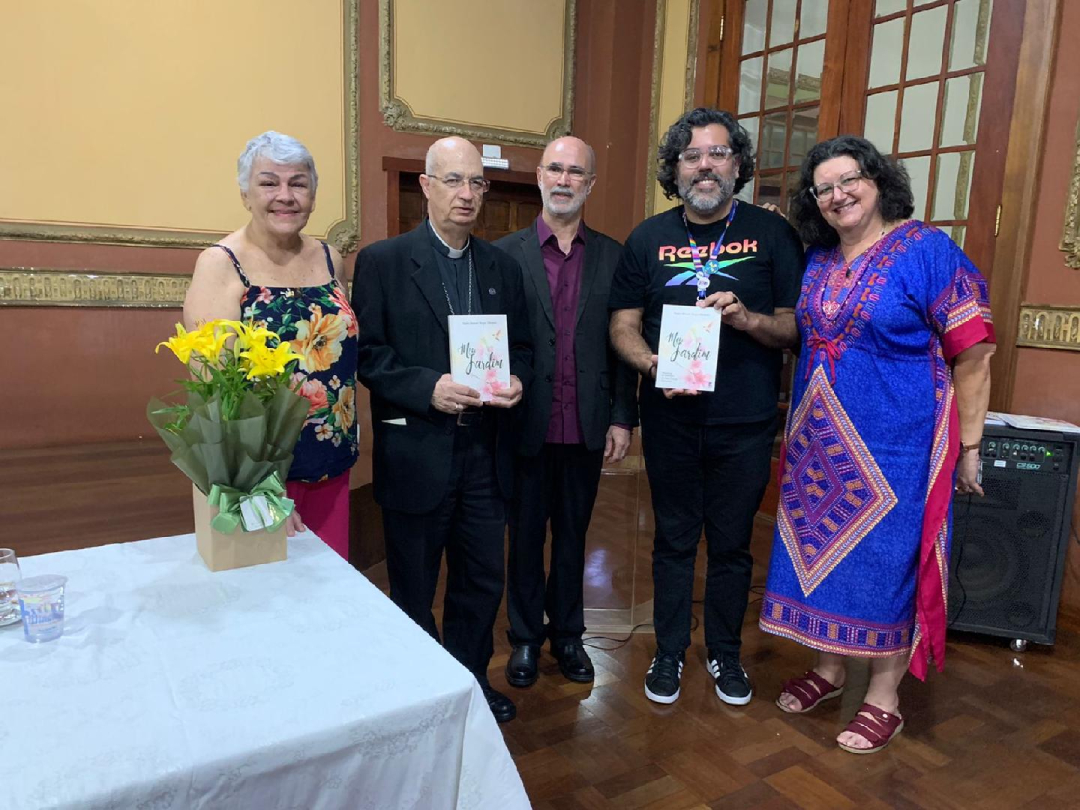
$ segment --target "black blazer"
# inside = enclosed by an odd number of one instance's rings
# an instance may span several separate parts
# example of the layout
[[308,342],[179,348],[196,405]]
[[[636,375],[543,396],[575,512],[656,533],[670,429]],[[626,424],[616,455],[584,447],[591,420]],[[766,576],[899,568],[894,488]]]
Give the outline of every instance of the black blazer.
[[[433,510],[445,496],[451,469],[456,416],[438,411],[430,403],[437,379],[450,371],[447,318],[450,314],[426,221],[411,232],[372,244],[359,252],[355,266],[351,304],[358,321],[358,378],[371,392],[374,497],[382,507],[418,514]],[[506,314],[510,352],[510,372],[519,378],[529,395],[532,349],[520,270],[514,261],[487,242],[472,237],[474,270],[484,314]],[[497,418],[496,450],[498,483],[505,498],[511,494],[514,439],[519,406],[512,409],[492,408]]]
[[[608,302],[612,279],[622,246],[610,237],[586,227],[584,261],[574,340],[576,365],[578,372],[577,397],[584,442],[589,450],[603,449],[609,425],[616,423],[633,427],[637,425],[636,386],[638,373],[619,360],[610,345],[608,334],[609,316]],[[534,347],[533,363],[534,375],[533,384],[522,404],[519,453],[528,456],[536,455],[543,446],[551,414],[555,365],[555,330],[551,293],[534,221],[529,227],[497,240],[494,244],[509,254],[521,267]]]

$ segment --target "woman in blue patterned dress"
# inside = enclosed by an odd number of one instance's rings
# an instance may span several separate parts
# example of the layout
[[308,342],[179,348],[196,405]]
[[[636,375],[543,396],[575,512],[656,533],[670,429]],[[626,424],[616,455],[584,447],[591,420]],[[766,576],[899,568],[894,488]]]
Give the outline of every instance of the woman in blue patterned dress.
[[880,751],[903,727],[896,690],[907,668],[923,680],[931,660],[941,670],[945,647],[945,596],[952,492],[983,494],[978,482],[979,448],[990,388],[989,363],[995,340],[984,278],[954,242],[938,229],[912,219],[913,197],[906,171],[862,138],[843,136],[816,145],[804,161],[788,214],[810,250],[796,314],[803,346],[795,371],[794,392],[786,426],[776,533],[760,623],[765,631],[795,640],[817,651],[817,664],[804,675],[787,681],[777,703],[785,712],[802,713],[843,691],[846,656],[870,658],[870,683],[861,709],[836,741],[853,754]]
[[242,203],[251,215],[250,222],[199,255],[184,306],[185,323],[189,328],[217,318],[261,323],[287,341],[301,357],[293,370],[293,383],[309,401],[308,415],[301,432],[286,483],[287,494],[297,505],[287,524],[289,536],[308,527],[346,560],[349,546],[348,517],[349,473],[358,456],[355,396],[357,353],[357,323],[345,292],[346,278],[343,259],[336,249],[302,233],[314,208],[318,177],[312,156],[299,140],[270,130],[249,141],[237,164]]

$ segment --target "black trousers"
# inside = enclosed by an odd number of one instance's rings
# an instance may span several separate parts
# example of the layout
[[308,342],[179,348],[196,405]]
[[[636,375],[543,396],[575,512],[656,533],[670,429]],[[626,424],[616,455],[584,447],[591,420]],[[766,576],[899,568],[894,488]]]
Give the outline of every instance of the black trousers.
[[704,527],[708,556],[704,610],[705,640],[710,651],[739,651],[754,561],[749,550],[754,518],[769,481],[771,450],[778,425],[775,419],[755,423],[706,426],[691,424],[642,413],[642,442],[656,525],[653,554],[654,622],[658,650],[677,654],[689,647],[695,558]]
[[493,653],[493,628],[504,588],[504,537],[506,506],[496,481],[493,425],[457,429],[450,481],[443,502],[429,514],[411,514],[384,508],[383,516],[391,599],[436,640],[440,638],[432,610],[444,550],[447,563],[447,580],[444,600],[442,642],[447,650],[473,673],[480,685],[488,685],[487,668]]
[[[538,456],[517,458],[514,490],[509,519],[510,546],[507,585],[508,637],[512,644],[542,645],[547,637],[556,642],[579,640],[584,632],[583,601],[584,558],[586,535],[597,493],[603,460],[603,450],[589,451],[584,445],[545,444]],[[552,537],[550,571],[545,580],[544,551],[549,518]],[[548,627],[543,626],[545,611],[549,621]]]

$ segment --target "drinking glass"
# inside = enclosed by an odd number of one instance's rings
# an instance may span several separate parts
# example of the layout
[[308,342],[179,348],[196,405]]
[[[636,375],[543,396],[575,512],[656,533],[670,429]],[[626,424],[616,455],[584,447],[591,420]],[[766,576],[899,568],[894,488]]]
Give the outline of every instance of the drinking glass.
[[19,621],[20,617],[18,598],[16,594],[16,583],[22,578],[16,555],[12,549],[0,548],[0,626],[10,625]]
[[17,585],[17,591],[20,602],[21,615],[26,640],[33,643],[53,641],[61,637],[63,633],[65,606],[65,588],[68,577],[57,575],[41,575],[21,579]]

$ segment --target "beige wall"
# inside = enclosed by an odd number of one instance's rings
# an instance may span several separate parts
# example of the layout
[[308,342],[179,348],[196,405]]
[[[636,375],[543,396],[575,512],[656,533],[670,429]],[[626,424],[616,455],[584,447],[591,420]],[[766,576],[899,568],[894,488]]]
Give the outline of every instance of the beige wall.
[[394,95],[407,104],[413,116],[478,127],[497,128],[543,136],[551,123],[562,116],[568,3],[564,0],[455,0],[449,3],[426,0],[390,0],[393,37],[392,82]]
[[[144,411],[149,397],[175,390],[176,363],[152,350],[181,315],[178,309],[140,310],[116,308],[0,308],[0,321],[15,338],[15,351],[6,354],[1,366],[5,379],[18,381],[0,388],[0,449],[137,439],[149,435]],[[585,212],[590,225],[621,240],[641,218],[645,196],[655,0],[576,0],[577,22],[574,131],[597,149],[599,180]],[[436,135],[397,132],[386,124],[380,111],[379,58],[379,2],[364,0],[359,5],[358,37],[359,137],[360,240],[364,245],[387,236],[388,177],[381,163],[387,157],[421,159]],[[187,249],[4,238],[0,231],[0,267],[51,268],[92,272],[190,274],[198,251]],[[195,137],[209,144],[228,143],[227,161],[198,199],[224,213],[243,217],[233,178],[234,159],[253,126],[227,136],[231,103],[265,62],[259,42],[236,32],[256,30],[233,19],[230,48],[242,52],[249,70],[244,79],[223,78],[184,101],[185,79],[178,74],[169,91],[192,110],[213,103],[213,114],[199,119]],[[149,201],[170,196],[178,183],[188,189],[203,182],[187,161],[170,173],[145,172],[137,189],[138,199]],[[185,30],[188,44],[205,41],[200,29],[221,27],[221,3],[186,0],[180,6],[200,18],[199,31]],[[59,4],[22,0],[0,0],[0,33],[13,15],[54,13]],[[265,126],[279,127],[277,113],[302,118],[309,97],[322,91],[307,88],[298,107],[294,96],[273,101]],[[25,52],[0,49],[0,68],[10,77],[25,74],[25,65],[43,62],[40,52],[27,64]],[[296,4],[271,15],[255,15],[275,24],[274,47],[285,49]],[[541,150],[516,146],[502,149],[515,171],[533,172]],[[318,205],[327,205],[333,154],[313,146],[322,176]],[[370,430],[362,427],[362,457],[353,483],[370,480]],[[81,115],[119,120],[126,101],[114,94],[110,109],[84,110]],[[65,149],[79,148],[78,128],[71,119],[63,132],[50,134]],[[126,24],[139,20],[144,39],[160,38],[164,29],[150,17],[135,15]],[[113,0],[71,0],[76,12],[114,7]],[[46,163],[51,153],[31,151],[19,157],[25,163]],[[50,61],[75,69],[60,51],[46,43]],[[14,216],[28,217],[6,187],[0,203],[15,206]],[[280,7],[277,0],[237,0],[236,6]],[[360,391],[357,407],[363,421],[367,418],[366,392]],[[55,197],[68,190],[64,181],[49,181]],[[312,0],[311,6],[340,8],[340,2]],[[6,116],[4,160],[9,156],[7,134],[14,129]],[[51,98],[47,88],[36,88],[43,105]],[[484,93],[470,86],[461,88],[462,96]],[[531,65],[520,61],[516,69],[527,75]],[[340,138],[340,124],[328,127]],[[189,59],[199,58],[199,50],[190,50]]]
[[2,151],[4,192],[0,197],[0,222],[37,222],[86,228],[225,233],[243,225],[247,216],[239,201],[235,173],[236,160],[250,136],[275,128],[303,140],[315,157],[321,180],[309,233],[325,236],[332,225],[345,218],[345,97],[343,0],[309,0],[301,7],[289,0],[186,0],[177,4],[138,0],[101,0],[59,3],[36,0],[3,0],[0,16],[0,66],[8,80],[0,81],[0,104],[5,120]]
[[[651,123],[653,152],[669,126],[692,105],[696,61],[687,63],[690,51],[697,53],[698,31],[695,4],[688,0],[660,0],[657,10],[657,48],[654,65],[654,119]],[[664,197],[663,190],[655,180],[655,170],[651,174],[652,193],[644,213],[648,216],[667,210],[675,203]]]

